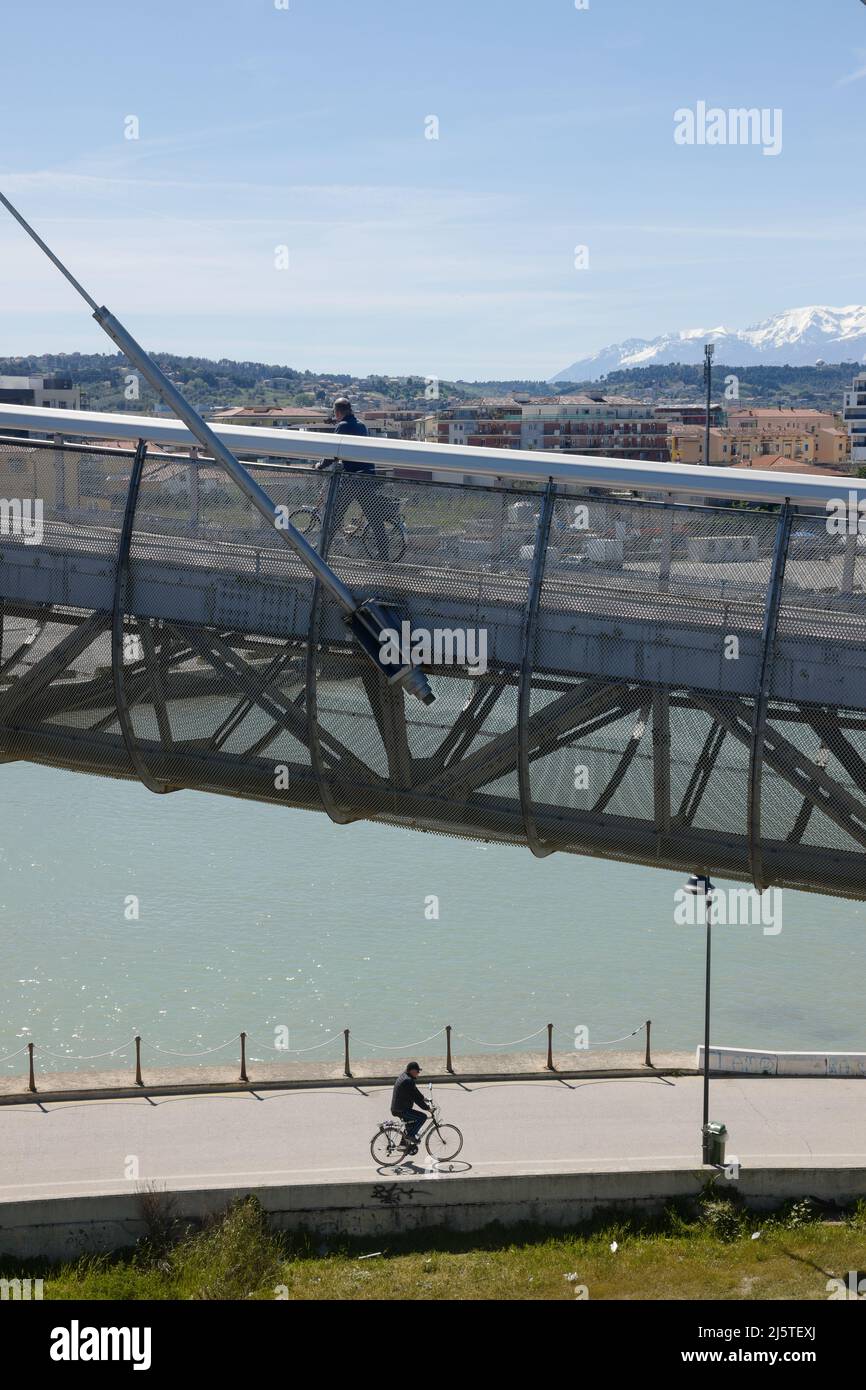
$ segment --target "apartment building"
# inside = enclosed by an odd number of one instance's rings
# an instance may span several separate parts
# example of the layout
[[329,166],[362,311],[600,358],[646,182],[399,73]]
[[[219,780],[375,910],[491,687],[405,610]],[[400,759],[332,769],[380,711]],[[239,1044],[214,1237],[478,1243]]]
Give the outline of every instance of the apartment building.
[[804,461],[826,462],[831,465],[838,460],[838,452],[831,434],[841,434],[836,417],[832,413],[813,409],[776,407],[728,410],[727,427],[737,433],[739,443],[738,456],[745,459],[756,453],[777,453],[787,456],[788,447],[773,447],[778,443],[786,446],[790,441],[796,457],[799,446]]
[[[22,504],[39,500],[49,517],[59,509],[78,505],[81,455],[71,450],[58,450],[41,447],[43,440],[25,436],[23,432],[14,432],[21,438],[16,438],[14,445],[10,442],[0,455],[0,497],[5,500],[18,499]],[[3,436],[8,438],[12,432],[5,431]]]
[[726,431],[725,438],[721,429],[717,427],[710,428],[710,443],[709,460],[705,459],[705,427],[697,424],[671,422],[668,426],[668,447],[671,461],[684,464],[699,465],[706,464],[722,466],[731,463],[729,438]]
[[0,404],[29,405],[42,408],[80,409],[80,389],[73,385],[71,378],[60,376],[22,376],[0,375]]
[[[726,425],[710,429],[709,464],[718,466],[748,464],[758,459],[781,457],[798,462],[844,471],[848,465],[849,443],[846,431],[840,428],[831,413],[812,410],[754,410],[728,411]],[[670,456],[673,461],[697,465],[705,464],[705,429],[700,425],[669,423]]]
[[[0,404],[18,405],[75,410],[80,409],[80,389],[73,385],[71,378],[59,376],[24,376],[0,375]],[[43,439],[50,431],[32,431],[9,428],[4,425],[2,432],[5,437]]]
[[629,398],[594,393],[582,395],[544,398],[540,400],[527,397],[490,398],[449,407],[435,415],[425,416],[418,424],[417,437],[425,441],[457,445],[552,451],[667,461],[667,423],[654,419],[652,407]]
[[425,412],[421,410],[399,409],[382,409],[360,410],[357,417],[366,425],[370,436],[410,440],[417,440],[417,423],[425,418]]
[[480,399],[445,408],[438,413],[424,416],[417,422],[416,437],[424,442],[479,447],[521,449],[522,403],[511,397]]
[[851,389],[844,392],[843,420],[849,437],[852,464],[856,466],[866,465],[866,372],[861,372],[854,377]]
[[[671,424],[687,424],[706,425],[706,407],[704,403],[682,402],[661,404],[653,407],[653,413],[656,418]],[[726,422],[725,409],[719,403],[710,403],[710,421],[711,427],[723,426]]]
[[547,400],[526,402],[522,408],[521,441],[523,448],[560,451],[570,453],[603,455],[608,457],[659,461],[668,461],[667,423],[655,417],[653,406],[626,397],[593,392]]

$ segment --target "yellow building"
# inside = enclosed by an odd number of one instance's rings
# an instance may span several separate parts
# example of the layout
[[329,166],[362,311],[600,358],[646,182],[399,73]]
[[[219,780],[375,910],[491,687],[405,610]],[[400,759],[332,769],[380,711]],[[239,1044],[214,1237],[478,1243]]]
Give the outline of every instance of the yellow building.
[[40,499],[46,512],[52,513],[80,506],[81,466],[82,454],[73,448],[67,449],[40,448],[38,441],[23,437],[20,444],[7,443],[0,450],[0,498],[8,500]]
[[[831,413],[812,410],[756,409],[729,412],[726,425],[710,429],[710,465],[722,466],[743,463],[758,466],[758,459],[782,457],[796,462],[821,466],[844,471],[849,464],[849,441],[846,431],[840,428]],[[669,442],[672,461],[699,465],[704,463],[705,432],[703,426],[670,423]]]
[[[702,425],[669,423],[668,428],[668,441],[671,461],[694,465],[704,464],[705,429]],[[723,431],[719,428],[710,428],[710,465],[725,465],[731,462],[728,441],[722,439]]]
[[728,411],[727,428],[732,431],[736,458],[746,462],[763,455],[778,455],[807,463],[813,463],[844,469],[848,458],[848,443],[845,432],[831,413],[810,409],[788,409],[781,407]]

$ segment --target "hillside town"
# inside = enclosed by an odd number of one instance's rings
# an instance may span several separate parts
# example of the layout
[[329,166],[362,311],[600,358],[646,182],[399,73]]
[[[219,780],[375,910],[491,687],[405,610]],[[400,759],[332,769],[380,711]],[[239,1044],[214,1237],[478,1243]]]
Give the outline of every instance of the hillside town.
[[[866,371],[855,374],[836,411],[802,407],[744,405],[736,400],[710,401],[707,431],[707,405],[689,401],[654,403],[601,389],[543,396],[519,392],[459,400],[431,401],[427,408],[377,400],[374,405],[356,399],[356,413],[370,436],[451,446],[532,450],[642,461],[795,472],[855,474],[866,465]],[[330,404],[291,405],[254,403],[215,409],[207,414],[212,423],[256,428],[329,432],[334,422]],[[88,407],[87,397],[69,376],[0,376],[0,403],[75,410]],[[331,387],[335,395],[343,391],[336,377]]]

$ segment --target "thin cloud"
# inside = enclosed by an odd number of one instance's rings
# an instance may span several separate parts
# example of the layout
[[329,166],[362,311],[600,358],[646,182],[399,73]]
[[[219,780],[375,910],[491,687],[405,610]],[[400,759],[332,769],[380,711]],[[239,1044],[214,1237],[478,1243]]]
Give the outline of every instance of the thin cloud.
[[755,225],[730,225],[714,224],[707,226],[681,224],[588,224],[588,234],[597,229],[622,233],[636,233],[663,237],[714,238],[764,241],[851,242],[862,240],[863,224],[848,218],[842,223],[808,227],[781,225],[777,219],[766,226]]
[[[839,79],[835,85],[838,87],[844,86],[860,80],[866,77],[866,63],[864,65],[846,76]],[[866,57],[866,50],[859,49],[855,51],[859,59]]]

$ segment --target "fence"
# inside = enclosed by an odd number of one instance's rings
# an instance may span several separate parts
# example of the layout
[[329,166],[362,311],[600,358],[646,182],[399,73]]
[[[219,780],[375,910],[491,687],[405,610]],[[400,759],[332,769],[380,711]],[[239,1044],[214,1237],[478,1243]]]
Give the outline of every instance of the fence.
[[[393,1051],[408,1056],[414,1051],[440,1037],[445,1039],[445,1072],[450,1075],[457,1075],[453,1042],[456,1036],[473,1045],[493,1049],[517,1047],[546,1035],[545,1061],[540,1071],[558,1073],[553,1056],[553,1024],[549,1023],[524,1038],[498,1043],[475,1039],[467,1035],[455,1034],[452,1025],[446,1025],[428,1037],[412,1044],[382,1045],[356,1039],[356,1046],[372,1050],[373,1055]],[[190,1053],[175,1052],[144,1041],[140,1034],[125,1043],[103,1053],[79,1056],[54,1052],[46,1048],[40,1049],[40,1055],[63,1060],[88,1061],[123,1055],[134,1047],[134,1085],[144,1088],[141,1053],[142,1045],[161,1055],[184,1058],[203,1057],[225,1050],[235,1043],[234,1038],[213,1047]],[[350,1048],[351,1031],[347,1028],[308,1048],[290,1049],[250,1039],[246,1030],[239,1034],[239,1082],[251,1083],[247,1068],[247,1043],[279,1053],[299,1055],[319,1050],[343,1037],[343,1077],[352,1079]],[[18,1050],[0,1059],[1,1064],[27,1054],[28,1092],[38,1094],[35,1059],[38,1045],[29,1041]],[[628,1033],[593,1045],[603,1047],[628,1040],[645,1031],[645,1050],[644,1065],[651,1068],[651,1020],[647,1020]]]

